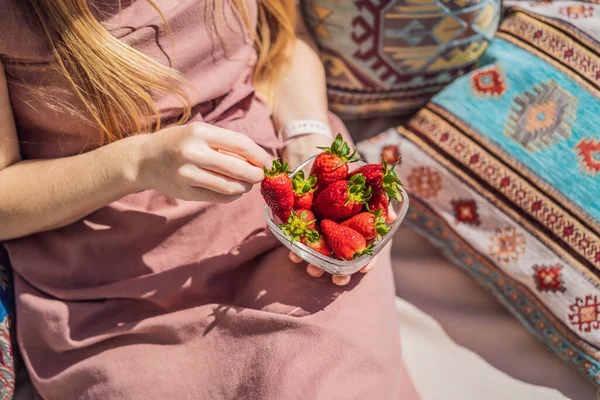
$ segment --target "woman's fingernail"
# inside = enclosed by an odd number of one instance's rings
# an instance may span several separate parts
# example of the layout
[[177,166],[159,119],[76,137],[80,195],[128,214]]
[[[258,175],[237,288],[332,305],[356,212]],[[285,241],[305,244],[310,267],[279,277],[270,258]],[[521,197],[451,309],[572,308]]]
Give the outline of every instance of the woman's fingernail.
[[309,264],[306,270],[308,274],[312,277],[317,278],[321,277],[324,273],[324,270],[321,269],[311,264]]
[[391,208],[388,212],[388,214],[386,220],[387,223],[393,223],[397,218],[397,214]]
[[333,283],[339,286],[343,286],[347,285],[350,281],[351,280],[351,276],[346,276],[334,275],[332,278]]
[[292,262],[296,263],[300,263],[302,260],[299,256],[292,252],[289,257]]
[[375,258],[366,265],[360,270],[362,273],[366,273],[370,271],[375,267],[377,262]]

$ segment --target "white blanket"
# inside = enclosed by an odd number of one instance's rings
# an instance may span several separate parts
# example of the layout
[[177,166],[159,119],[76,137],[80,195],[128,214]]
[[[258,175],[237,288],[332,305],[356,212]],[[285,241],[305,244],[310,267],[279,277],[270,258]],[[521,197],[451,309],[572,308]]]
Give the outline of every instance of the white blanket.
[[589,381],[549,351],[490,295],[472,279],[448,261],[424,239],[404,228],[395,235],[391,261],[394,265],[397,293],[403,299],[398,301],[403,349],[407,367],[423,400],[448,400],[513,399],[536,400],[555,399],[592,400],[596,398],[596,389]]

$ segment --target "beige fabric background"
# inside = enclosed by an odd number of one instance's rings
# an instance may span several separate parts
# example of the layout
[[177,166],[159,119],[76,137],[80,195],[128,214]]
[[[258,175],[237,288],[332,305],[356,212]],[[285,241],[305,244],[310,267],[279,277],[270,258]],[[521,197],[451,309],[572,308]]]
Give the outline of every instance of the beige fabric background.
[[484,399],[489,400],[524,399],[562,400],[567,398],[555,389],[551,389],[522,382],[496,369],[475,353],[457,344],[449,338],[440,325],[432,318],[404,300],[397,298],[397,304],[404,359],[413,382],[423,400],[447,399],[474,400]]

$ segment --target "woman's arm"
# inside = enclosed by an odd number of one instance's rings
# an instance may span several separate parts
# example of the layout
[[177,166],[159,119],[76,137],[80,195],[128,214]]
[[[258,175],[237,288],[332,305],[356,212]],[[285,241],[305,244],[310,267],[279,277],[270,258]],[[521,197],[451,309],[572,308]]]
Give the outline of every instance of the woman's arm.
[[299,9],[296,25],[296,43],[290,61],[290,66],[281,80],[277,89],[277,101],[274,118],[278,127],[288,122],[301,119],[313,119],[328,123],[328,111],[326,87],[325,72],[315,44],[306,27]]
[[[291,65],[278,86],[276,96],[277,102],[274,109],[274,118],[277,129],[294,120],[310,119],[328,123],[328,110],[326,89],[325,72],[313,40],[305,25],[298,8],[296,32],[297,39],[291,59]],[[290,140],[284,150],[283,157],[294,168],[307,158],[320,152],[317,147],[328,147],[334,139],[316,134],[295,137]],[[325,274],[323,270],[313,265],[307,265],[307,273],[316,278]],[[333,276],[332,282],[341,286],[348,284],[351,276]],[[289,257],[292,262],[299,263],[304,260],[290,251]],[[374,261],[364,268],[362,272],[366,272],[375,265]]]
[[16,238],[24,235],[65,225],[78,219],[104,205],[135,190],[132,167],[127,162],[127,142],[115,143],[99,150],[77,156],[60,159],[25,162],[20,161],[19,149],[14,119],[10,105],[4,70],[0,64],[0,241]]
[[[303,21],[299,7],[296,28],[296,41],[293,53],[291,54],[290,67],[282,78],[277,88],[276,95],[277,102],[274,108],[274,121],[278,129],[289,122],[306,119],[315,120],[328,124],[328,110],[325,75],[324,69],[315,44]],[[284,157],[292,166],[296,166],[307,158],[319,152],[316,146],[329,146],[333,140],[320,135],[307,135],[294,138],[290,140],[284,151]]]
[[[203,124],[195,123],[180,127],[169,128],[151,135],[139,135],[120,140],[93,151],[75,156],[48,160],[20,161],[17,135],[9,98],[4,70],[0,63],[0,242],[39,232],[65,226],[110,203],[136,191],[153,188],[159,190],[170,197],[196,201],[227,202],[237,199],[263,178],[262,166],[270,167],[270,156],[262,149],[244,135]],[[239,155],[250,162],[218,151],[218,148]]]

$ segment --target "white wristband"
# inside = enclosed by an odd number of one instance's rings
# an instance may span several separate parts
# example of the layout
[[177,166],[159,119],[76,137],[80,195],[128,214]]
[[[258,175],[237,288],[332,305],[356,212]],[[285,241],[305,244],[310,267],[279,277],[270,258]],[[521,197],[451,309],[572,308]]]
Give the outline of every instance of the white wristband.
[[332,132],[328,125],[322,122],[315,120],[299,120],[286,123],[281,131],[281,136],[284,141],[288,141],[290,139],[294,137],[310,134],[317,134],[328,137],[328,138],[332,138]]

